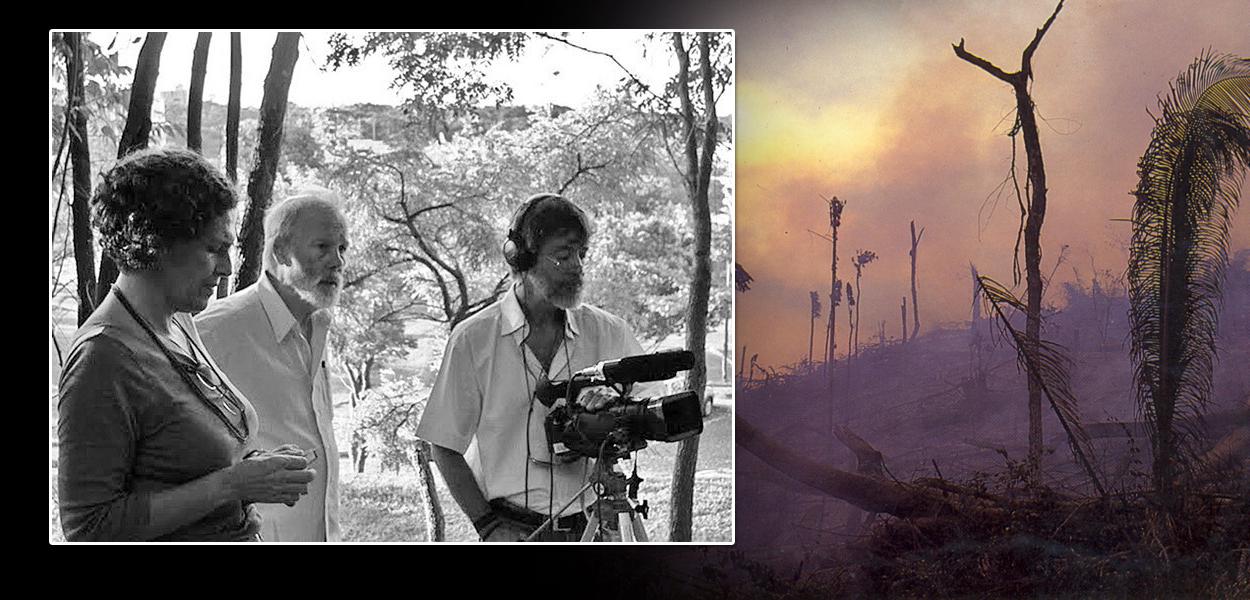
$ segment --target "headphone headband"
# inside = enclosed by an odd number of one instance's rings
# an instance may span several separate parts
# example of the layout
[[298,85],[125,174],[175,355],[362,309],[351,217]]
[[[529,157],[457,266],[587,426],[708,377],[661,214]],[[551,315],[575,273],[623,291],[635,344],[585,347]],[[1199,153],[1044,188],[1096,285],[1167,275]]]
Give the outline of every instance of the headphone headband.
[[537,252],[530,248],[522,232],[528,215],[533,211],[535,206],[547,199],[565,199],[560,195],[549,193],[540,193],[531,196],[515,213],[503,249],[505,261],[518,272],[523,272],[533,267],[537,259]]

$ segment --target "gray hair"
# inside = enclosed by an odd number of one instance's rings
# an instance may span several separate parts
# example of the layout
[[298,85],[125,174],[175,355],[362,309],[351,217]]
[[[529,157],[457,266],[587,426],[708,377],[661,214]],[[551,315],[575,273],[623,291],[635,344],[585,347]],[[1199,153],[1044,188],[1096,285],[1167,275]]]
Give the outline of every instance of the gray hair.
[[264,224],[265,237],[264,241],[263,266],[266,270],[273,270],[276,266],[275,249],[289,242],[295,222],[300,214],[309,209],[328,210],[336,214],[345,224],[346,220],[340,207],[341,199],[337,193],[325,188],[314,187],[301,190],[269,208],[265,213]]

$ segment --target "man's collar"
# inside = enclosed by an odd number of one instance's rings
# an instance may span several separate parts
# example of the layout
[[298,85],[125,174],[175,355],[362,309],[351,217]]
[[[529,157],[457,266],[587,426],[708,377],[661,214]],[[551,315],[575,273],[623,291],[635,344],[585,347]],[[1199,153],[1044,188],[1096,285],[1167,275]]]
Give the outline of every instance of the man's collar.
[[[509,336],[528,326],[516,292],[521,284],[517,281],[504,294],[501,304],[502,323],[501,336]],[[580,334],[575,315],[576,311],[564,309],[565,337],[571,339]]]
[[270,279],[270,275],[262,270],[262,275],[258,278],[257,285],[262,305],[269,318],[276,340],[281,341],[297,324],[295,317],[277,291]]
[[[258,278],[257,285],[262,305],[269,318],[276,340],[281,342],[298,324],[293,314],[274,286],[267,272],[262,271],[262,275]],[[332,310],[327,309],[317,309],[309,316],[314,324],[324,323],[328,325],[333,316]]]

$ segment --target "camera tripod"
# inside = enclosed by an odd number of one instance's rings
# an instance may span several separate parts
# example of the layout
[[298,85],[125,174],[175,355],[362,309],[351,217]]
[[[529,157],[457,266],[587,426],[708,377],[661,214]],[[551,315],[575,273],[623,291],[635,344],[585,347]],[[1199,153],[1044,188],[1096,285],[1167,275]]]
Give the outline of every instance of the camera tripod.
[[[637,488],[642,479],[635,472],[628,477],[616,468],[617,458],[598,461],[586,485],[557,511],[556,515],[562,514],[564,510],[591,488],[597,486],[599,490],[598,497],[589,509],[587,526],[579,542],[648,542],[649,538],[641,518],[645,518],[649,508],[646,501],[636,504]],[[555,517],[550,517],[524,541],[531,541],[552,523]]]

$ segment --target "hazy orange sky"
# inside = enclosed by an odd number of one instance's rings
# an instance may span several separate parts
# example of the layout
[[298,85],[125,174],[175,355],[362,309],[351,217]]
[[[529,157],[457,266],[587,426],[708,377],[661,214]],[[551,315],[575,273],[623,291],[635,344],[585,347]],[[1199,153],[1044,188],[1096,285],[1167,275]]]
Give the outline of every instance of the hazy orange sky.
[[[1009,86],[954,56],[951,45],[965,37],[967,49],[1010,72],[1019,69],[1021,52],[1056,6],[1054,1],[1006,2],[785,2],[748,8],[738,18],[737,210],[736,258],[755,278],[750,292],[737,294],[737,345],[765,365],[781,366],[807,357],[810,291],[820,291],[823,312],[828,310],[830,244],[807,231],[828,232],[828,206],[821,198],[835,195],[847,203],[838,240],[838,278],[854,277],[850,258],[856,249],[873,249],[881,258],[864,269],[861,343],[876,339],[879,321],[885,320],[887,336],[899,336],[899,304],[909,292],[909,220],[926,229],[919,250],[918,280],[922,331],[970,318],[970,261],[983,273],[1009,284],[1019,210],[1009,186],[995,204],[993,193],[1009,174],[1013,96]],[[1148,145],[1158,94],[1205,49],[1250,56],[1250,4],[1244,0],[1212,0],[1198,3],[1068,1],[1033,58],[1034,93],[1049,189],[1043,236],[1043,275],[1051,273],[1064,245],[1070,246],[1044,302],[1062,301],[1062,282],[1079,277],[1087,286],[1094,269],[1123,275],[1131,225],[1111,220],[1130,217],[1137,161]],[[1232,228],[1233,249],[1250,247],[1250,206],[1242,205]],[[845,347],[846,308],[838,307],[839,355]],[[823,342],[824,312],[816,330],[817,355]],[[1021,137],[1018,164],[1025,164]]]

